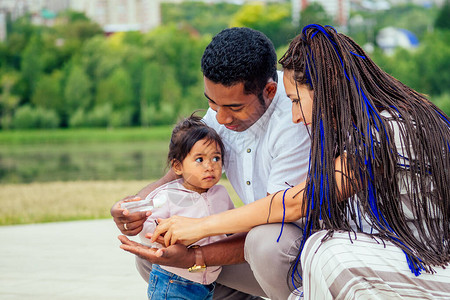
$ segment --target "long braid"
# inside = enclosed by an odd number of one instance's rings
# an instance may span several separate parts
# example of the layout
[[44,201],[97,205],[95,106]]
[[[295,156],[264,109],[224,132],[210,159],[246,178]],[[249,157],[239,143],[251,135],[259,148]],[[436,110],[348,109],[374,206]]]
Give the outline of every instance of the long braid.
[[[362,220],[367,221],[378,233],[372,235],[392,242],[404,251],[411,271],[418,276],[422,271],[433,272],[432,266],[446,266],[450,261],[449,225],[450,203],[450,125],[448,117],[427,99],[380,69],[352,39],[337,32],[332,28],[313,24],[305,27],[300,35],[293,40],[279,63],[286,69],[293,70],[299,84],[307,83],[314,92],[312,119],[310,167],[303,201],[307,206],[307,214],[304,219],[304,233],[299,255],[307,238],[316,231],[322,229],[329,230],[328,238],[336,230],[353,231],[352,224],[362,231]],[[338,157],[346,157],[343,173],[352,175],[350,182],[343,178],[341,193],[337,188],[334,160]],[[406,194],[409,199],[413,220],[405,216],[405,209],[401,201],[402,189],[406,189]],[[404,152],[402,157],[398,152],[392,124],[397,124]],[[351,201],[335,201],[355,190],[360,192]],[[297,285],[298,279],[293,276],[298,272],[296,262],[291,269],[293,285]],[[389,116],[381,115],[382,111],[387,112]]]

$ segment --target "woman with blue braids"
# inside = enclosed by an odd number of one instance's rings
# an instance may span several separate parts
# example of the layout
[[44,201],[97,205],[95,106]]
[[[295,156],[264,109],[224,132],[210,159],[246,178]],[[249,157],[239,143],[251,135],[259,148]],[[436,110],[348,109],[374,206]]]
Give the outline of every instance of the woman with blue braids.
[[236,209],[200,219],[174,217],[161,221],[154,234],[153,240],[163,233],[166,245],[178,242],[188,245],[206,236],[248,231],[259,224],[296,222],[301,224],[302,234],[297,259],[293,261],[290,274],[286,274],[291,288],[295,293],[303,288],[305,299],[398,299],[412,297],[419,299],[450,299],[450,122],[448,117],[425,97],[381,70],[354,41],[330,27],[313,24],[305,27],[300,35],[293,39],[287,51],[279,61],[284,70],[284,83],[287,95],[292,101],[293,122],[307,127],[311,138],[310,162],[307,180],[303,183]]

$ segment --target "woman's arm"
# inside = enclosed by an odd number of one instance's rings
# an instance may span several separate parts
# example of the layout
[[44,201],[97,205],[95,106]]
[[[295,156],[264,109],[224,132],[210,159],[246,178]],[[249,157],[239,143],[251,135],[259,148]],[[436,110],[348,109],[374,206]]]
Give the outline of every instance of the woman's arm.
[[[286,191],[281,191],[241,207],[221,213],[198,219],[175,216],[168,219],[159,220],[159,224],[152,236],[152,240],[156,240],[157,236],[164,235],[165,244],[169,245],[179,242],[188,245],[204,237],[209,236],[242,232],[246,232],[255,226],[268,223],[275,223],[284,221],[289,222],[295,221],[306,215],[306,204],[304,205],[303,200],[304,188],[307,182],[304,182]],[[335,162],[336,180],[339,190],[341,190],[342,181],[343,173],[345,161],[338,157]]]

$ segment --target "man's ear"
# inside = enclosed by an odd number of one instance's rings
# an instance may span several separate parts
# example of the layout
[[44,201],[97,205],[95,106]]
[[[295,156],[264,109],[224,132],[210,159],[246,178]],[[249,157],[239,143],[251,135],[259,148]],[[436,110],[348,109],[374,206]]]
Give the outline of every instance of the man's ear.
[[269,81],[264,88],[263,93],[265,99],[269,99],[271,101],[275,96],[277,89],[277,83],[273,81]]
[[176,159],[173,159],[171,162],[172,168],[176,175],[180,176],[181,175],[182,175],[183,170],[181,162]]

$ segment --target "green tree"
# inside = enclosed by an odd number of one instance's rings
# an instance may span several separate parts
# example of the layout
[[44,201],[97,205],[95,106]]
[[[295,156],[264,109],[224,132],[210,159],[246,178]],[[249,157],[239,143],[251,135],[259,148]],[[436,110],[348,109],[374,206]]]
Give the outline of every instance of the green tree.
[[78,21],[90,21],[88,17],[82,12],[80,12],[72,10],[66,10],[60,14],[61,17],[65,17],[71,23]]
[[144,53],[145,51],[135,45],[125,45],[125,56],[123,61],[123,65],[128,74],[130,74],[132,95],[131,105],[133,106],[133,124],[140,124],[140,116],[139,112],[141,92],[143,81],[143,74],[146,63],[146,61]]
[[133,110],[135,109],[132,104],[133,96],[132,84],[130,76],[123,67],[118,67],[110,76],[100,81],[97,88],[96,101],[96,107],[101,107],[106,104],[111,105],[112,109],[111,121],[110,125],[115,127],[122,126],[130,126],[132,123]]
[[1,92],[0,97],[0,105],[1,109],[0,114],[0,125],[2,129],[7,129],[11,128],[12,119],[13,113],[19,103],[20,98],[12,93],[13,86],[18,82],[19,74],[15,72],[9,72],[2,74],[0,81],[2,94]]
[[231,26],[243,27],[248,27],[264,32],[273,43],[276,48],[287,43],[291,39],[295,36],[297,28],[292,25],[290,6],[286,4],[284,5],[277,4],[275,5],[271,5],[259,3],[244,4],[241,9],[233,17],[230,23]]
[[305,26],[309,24],[315,23],[325,25],[334,25],[335,23],[332,18],[332,17],[327,14],[322,5],[316,2],[312,2],[314,3],[309,3],[307,7],[300,13],[300,24],[299,28],[303,28]]
[[447,116],[450,116],[450,93],[448,92],[437,96],[433,97],[432,96],[430,100],[434,102],[435,106],[436,105],[442,110],[446,113]]
[[74,65],[71,69],[66,82],[64,89],[65,108],[66,112],[69,116],[74,114],[78,109],[85,110],[89,108],[92,104],[91,81],[80,65]]
[[35,90],[32,96],[31,102],[37,107],[39,107],[56,112],[60,118],[63,118],[65,113],[65,107],[62,94],[61,83],[62,73],[58,70],[49,75],[42,75],[36,84]]
[[180,86],[183,93],[192,85],[194,85],[198,82],[199,78],[200,63],[203,52],[210,38],[199,36],[185,28],[177,28],[173,25],[168,26],[162,26],[152,31],[144,37],[144,46],[151,50],[148,57],[149,61],[156,61],[163,66],[170,66],[176,68],[175,79]]
[[418,72],[419,66],[416,52],[401,48],[398,48],[395,53],[391,56],[386,56],[382,51],[378,51],[374,53],[373,58],[382,69],[405,84],[419,91],[425,92],[423,89],[424,87],[421,81],[424,80],[423,76]]
[[439,12],[437,17],[435,21],[435,27],[438,29],[443,29],[450,30],[450,1],[448,0],[447,0]]
[[80,52],[81,64],[84,69],[95,85],[97,84],[99,80],[102,80],[112,73],[114,69],[121,65],[123,57],[120,52],[110,46],[109,42],[104,37],[96,36],[86,41]]
[[21,70],[22,76],[26,85],[26,92],[25,97],[30,98],[34,91],[35,85],[42,73],[43,69],[43,62],[41,58],[42,50],[42,43],[41,39],[39,35],[33,35],[30,41],[24,50],[21,63]]
[[21,58],[22,58],[24,49],[26,48],[32,36],[36,34],[40,29],[40,28],[31,24],[30,17],[29,15],[25,15],[12,22],[10,28],[8,28],[8,33],[6,42],[7,52],[7,59],[5,62],[11,67],[19,71],[21,64]]
[[29,129],[40,128],[44,129],[57,128],[60,123],[60,119],[55,111],[46,109],[42,107],[33,108],[31,105],[25,105],[16,110],[13,120],[13,124],[14,128],[19,129]]
[[155,62],[150,62],[144,66],[143,70],[142,79],[141,91],[140,96],[140,118],[142,126],[149,126],[152,122],[149,116],[149,110],[151,109],[156,112],[160,110],[160,107],[163,82],[163,78],[160,74],[164,74],[163,69],[160,65]]
[[89,127],[111,127],[111,117],[113,113],[112,106],[110,103],[105,103],[107,104],[99,105],[95,106],[94,109],[88,112],[85,117],[87,119],[83,122]]
[[123,67],[119,67],[113,71],[111,75],[100,81],[97,89],[96,102],[97,105],[108,103],[112,105],[113,109],[120,109],[130,105],[132,101],[133,94],[131,80],[130,76]]
[[199,81],[196,85],[191,86],[187,92],[187,93],[183,94],[183,102],[177,114],[177,117],[185,117],[191,114],[197,110],[202,110],[206,111],[209,106],[206,98],[204,95],[204,87],[203,81]]
[[185,106],[185,98],[180,86],[176,81],[174,68],[170,67],[163,67],[154,62],[147,65],[144,71],[143,77],[144,83],[142,86],[141,101],[141,124],[144,126],[166,124],[172,124],[183,106]]
[[440,31],[438,30],[433,33],[426,35],[419,49],[416,54],[416,60],[419,67],[416,72],[418,72],[421,78],[420,82],[423,92],[434,95],[439,95],[450,91],[450,30]]
[[202,35],[214,35],[223,29],[228,27],[231,17],[242,7],[239,5],[222,2],[216,3],[210,3],[187,1],[180,3],[161,3],[161,17],[163,25],[176,24],[182,24],[185,28],[190,27],[192,31],[196,31]]
[[59,23],[53,27],[53,44],[51,44],[57,53],[59,58],[58,62],[65,62],[70,61],[71,57],[79,53],[85,42],[95,36],[100,36],[104,33],[99,25],[89,20],[85,15],[81,13],[68,11],[59,18]]
[[448,94],[450,94],[450,31],[444,31],[436,30],[435,32],[427,34],[421,42],[420,46],[416,50],[412,51],[399,48],[392,56],[385,56],[379,49],[373,53],[372,58],[381,68],[407,85],[421,93],[427,94],[432,99],[439,99],[439,107],[447,107],[446,113],[449,105],[444,102],[448,100]]

